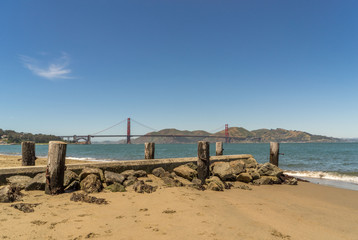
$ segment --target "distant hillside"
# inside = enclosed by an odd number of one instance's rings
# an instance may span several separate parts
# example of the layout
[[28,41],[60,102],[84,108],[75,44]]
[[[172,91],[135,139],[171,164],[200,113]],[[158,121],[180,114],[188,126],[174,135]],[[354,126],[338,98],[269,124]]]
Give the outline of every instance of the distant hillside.
[[0,144],[17,144],[22,142],[23,141],[33,141],[37,143],[48,143],[49,141],[60,140],[61,140],[61,138],[53,135],[37,134],[26,133],[13,131],[14,130],[4,130],[0,129]]
[[[340,139],[317,135],[312,134],[300,131],[292,130],[287,130],[279,128],[277,129],[261,129],[250,131],[244,128],[238,127],[229,128],[229,136],[234,138],[231,139],[231,143],[250,142],[269,142],[273,141],[280,142],[334,142],[342,141]],[[142,144],[146,142],[154,142],[159,144],[166,143],[195,143],[202,140],[207,141],[214,142],[219,141],[223,141],[226,139],[220,138],[190,137],[157,137],[154,135],[194,135],[199,136],[212,135],[225,136],[225,130],[213,134],[207,133],[209,132],[199,130],[195,131],[185,131],[174,129],[164,129],[157,132],[152,132],[147,134],[146,137],[141,137],[132,140],[132,143],[138,144]],[[245,140],[235,139],[235,137],[240,138],[245,138]]]

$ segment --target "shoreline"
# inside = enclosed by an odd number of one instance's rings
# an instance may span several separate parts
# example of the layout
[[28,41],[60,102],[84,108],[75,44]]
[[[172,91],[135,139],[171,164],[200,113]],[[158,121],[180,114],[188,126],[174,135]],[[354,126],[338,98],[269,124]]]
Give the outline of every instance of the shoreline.
[[[342,189],[347,189],[351,190],[358,191],[358,176],[353,176],[345,175],[344,177],[354,178],[354,182],[350,181],[345,181],[337,178],[337,174],[332,176],[332,173],[321,172],[309,171],[298,171],[284,170],[284,173],[291,176],[300,178],[308,181],[315,184],[329,186]],[[21,155],[0,154],[0,168],[17,167],[21,167]],[[111,162],[122,161],[120,160],[103,160],[83,158],[76,158],[66,157],[66,164],[79,164],[83,163],[106,162]],[[47,166],[47,157],[48,156],[44,157],[40,156],[36,161],[36,166]],[[321,177],[325,174],[326,176]]]

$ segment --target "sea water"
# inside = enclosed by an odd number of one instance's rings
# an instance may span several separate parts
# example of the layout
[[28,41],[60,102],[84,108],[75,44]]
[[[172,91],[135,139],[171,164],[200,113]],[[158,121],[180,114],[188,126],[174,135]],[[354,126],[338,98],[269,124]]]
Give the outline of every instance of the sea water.
[[[358,190],[358,143],[280,143],[280,150],[279,165],[288,174],[309,180],[316,183],[330,185],[343,188]],[[91,145],[68,145],[67,150],[67,156],[71,158],[80,160],[105,161],[135,160],[144,158],[144,144],[93,144]],[[253,143],[249,144],[224,144],[224,155],[243,154],[252,154],[259,163],[264,163],[269,161],[269,144],[265,143]],[[155,158],[197,157],[197,144],[156,144],[155,149]],[[21,155],[21,149],[20,145],[0,145],[0,154]],[[36,145],[36,156],[46,156],[48,151],[48,145]],[[210,144],[211,155],[215,155],[215,144]]]

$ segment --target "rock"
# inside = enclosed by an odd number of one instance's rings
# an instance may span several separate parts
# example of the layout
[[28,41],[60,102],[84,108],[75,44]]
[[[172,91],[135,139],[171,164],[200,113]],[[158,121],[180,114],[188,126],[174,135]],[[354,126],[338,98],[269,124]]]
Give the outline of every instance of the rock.
[[180,186],[188,186],[193,184],[192,182],[186,179],[179,176],[177,176],[174,178],[175,180],[180,182]]
[[35,212],[33,208],[41,204],[37,203],[33,204],[25,203],[18,203],[16,204],[12,204],[11,207],[15,207],[14,208],[19,210],[25,213]]
[[201,180],[197,178],[194,178],[191,182],[194,184],[201,185]]
[[260,174],[259,173],[256,169],[252,168],[248,168],[247,170],[246,168],[246,172],[250,174],[253,180],[259,179],[260,178]]
[[133,175],[132,178],[129,179],[124,181],[123,184],[126,188],[127,187],[134,184],[137,180],[137,177],[136,179]]
[[218,176],[222,181],[226,181],[235,180],[236,178],[236,177],[232,168],[231,167],[229,162],[215,162],[209,166],[212,173],[214,176]]
[[126,178],[128,178],[130,176],[134,176],[135,172],[134,170],[127,170],[120,173],[120,174],[124,176]]
[[98,168],[84,168],[79,176],[80,182],[88,176],[92,174],[97,175],[100,181],[104,182],[105,180],[104,175],[102,170]]
[[35,190],[45,190],[46,180],[46,173],[39,173],[29,182],[28,183],[25,188],[26,191]]
[[178,179],[174,179],[169,177],[162,177],[161,179],[163,180],[165,185],[171,187],[179,187],[184,186]]
[[112,192],[126,192],[126,190],[124,186],[118,183],[113,183],[115,184],[110,185],[104,189],[111,191]]
[[260,167],[258,171],[261,176],[274,176],[279,177],[283,174],[283,170],[272,164],[268,162],[267,162]]
[[246,173],[242,173],[238,175],[237,180],[238,181],[248,183],[252,181],[252,176],[248,173],[244,172]]
[[100,179],[98,175],[96,174],[89,174],[87,177],[82,180],[80,184],[81,186],[81,190],[85,191],[87,193],[100,192],[102,189],[102,184]]
[[98,198],[81,193],[73,193],[70,198],[71,201],[77,202],[79,201],[88,203],[103,204],[108,204],[108,202],[103,198]]
[[223,191],[225,189],[225,185],[217,176],[213,176],[208,179],[206,179],[206,184],[209,186],[207,187],[209,190],[218,191]]
[[21,189],[24,189],[27,185],[32,179],[31,177],[19,175],[15,175],[5,179],[11,185],[17,187]]
[[78,181],[79,180],[79,176],[74,172],[70,170],[65,170],[64,177],[64,184],[63,184],[65,188],[69,185],[74,181]]
[[252,157],[249,157],[251,158],[241,160],[245,163],[245,167],[248,168],[257,168],[258,164],[256,160]]
[[1,188],[0,189],[0,202],[5,203],[13,202],[21,199],[22,195],[20,192],[20,188],[19,188],[15,186],[8,185]]
[[138,178],[141,177],[147,177],[147,172],[143,170],[138,170],[134,172],[133,175]]
[[122,183],[126,180],[126,176],[122,174],[120,174],[113,172],[109,171],[105,171],[104,174],[105,178],[105,182],[109,184],[117,183],[124,184]]
[[177,178],[178,177],[176,173],[175,172],[171,172],[169,177],[175,179],[173,178]]
[[276,183],[281,183],[281,180],[278,178],[274,176],[261,176],[261,178],[253,181],[254,184],[259,185],[270,185]]
[[160,177],[163,173],[167,172],[161,167],[157,168],[155,168],[152,172],[153,175],[157,177]]
[[298,180],[295,178],[287,178],[289,179],[284,179],[286,180],[282,183],[289,185],[297,185],[298,184]]
[[246,190],[252,190],[252,188],[246,185],[240,185],[235,188]]
[[138,193],[151,193],[156,191],[157,187],[158,186],[152,186],[145,183],[143,182],[145,181],[139,180],[141,181],[136,181],[133,187],[134,191]]
[[244,161],[240,160],[237,160],[229,162],[229,164],[231,168],[234,175],[237,175],[243,172],[245,172],[245,165]]
[[174,170],[175,174],[179,176],[189,180],[190,181],[195,177],[196,177],[198,173],[196,172],[198,171],[194,170],[187,165],[181,165],[181,166],[174,168]]
[[65,192],[69,192],[76,191],[81,189],[80,182],[76,180],[74,181],[72,181],[67,187],[66,186],[64,190]]
[[190,168],[194,170],[197,170],[197,165],[194,163],[187,163],[186,165]]

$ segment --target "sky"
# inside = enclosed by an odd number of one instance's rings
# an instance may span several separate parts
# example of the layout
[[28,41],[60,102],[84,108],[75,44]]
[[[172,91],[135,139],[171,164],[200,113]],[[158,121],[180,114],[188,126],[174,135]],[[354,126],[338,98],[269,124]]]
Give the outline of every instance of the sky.
[[[282,128],[335,137],[353,138],[358,136],[358,1],[352,0],[247,1],[243,0],[222,1],[204,0],[149,0],[113,1],[73,0],[51,1],[1,0],[0,8],[0,128],[24,132],[64,135],[94,134],[129,117],[154,129],[174,128],[184,130],[213,130],[224,129],[224,124],[234,127],[243,127],[249,130]],[[123,123],[103,133],[110,134],[126,134],[126,127]],[[151,130],[132,122],[132,134],[143,134]]]

